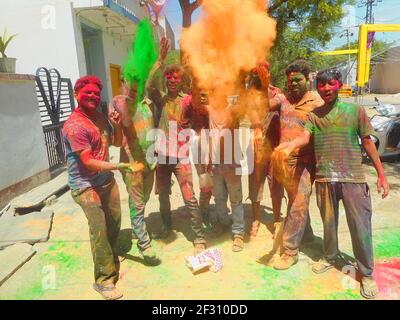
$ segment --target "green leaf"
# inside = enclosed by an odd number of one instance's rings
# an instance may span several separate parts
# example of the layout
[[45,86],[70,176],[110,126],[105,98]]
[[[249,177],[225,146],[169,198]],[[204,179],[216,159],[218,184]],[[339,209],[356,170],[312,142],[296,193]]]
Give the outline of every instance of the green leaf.
[[15,34],[11,36],[6,40],[5,47],[6,49],[11,40],[17,36],[17,34]]

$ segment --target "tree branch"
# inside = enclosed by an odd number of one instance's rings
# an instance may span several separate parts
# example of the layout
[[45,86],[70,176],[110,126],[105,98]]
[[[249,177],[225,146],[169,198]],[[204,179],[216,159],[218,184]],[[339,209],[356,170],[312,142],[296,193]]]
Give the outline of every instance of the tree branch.
[[271,13],[280,7],[284,4],[288,2],[288,0],[278,0],[273,2],[275,3],[268,8],[268,12]]
[[204,0],[198,0],[194,1],[194,2],[190,4],[191,8],[192,13],[193,12],[202,5],[203,1]]

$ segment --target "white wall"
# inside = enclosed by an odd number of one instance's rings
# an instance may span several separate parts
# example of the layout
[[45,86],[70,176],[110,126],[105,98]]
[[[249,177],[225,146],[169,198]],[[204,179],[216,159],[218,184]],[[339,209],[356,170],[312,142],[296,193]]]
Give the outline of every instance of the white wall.
[[103,42],[105,63],[106,69],[107,83],[107,87],[108,97],[112,97],[112,87],[111,80],[110,69],[109,65],[112,64],[119,65],[122,67],[127,57],[129,49],[131,48],[133,40],[133,36],[128,40],[122,39],[121,41],[119,37],[113,36],[107,33],[103,32]]
[[400,47],[393,47],[387,51],[386,55],[382,62],[377,65],[373,70],[370,81],[370,90],[372,93],[391,94],[395,94],[400,93],[400,62],[395,60],[398,60],[400,56]]
[[6,0],[0,1],[0,32],[6,27],[10,33],[18,33],[18,36],[13,40],[8,49],[8,56],[17,58],[17,62],[16,73],[34,74],[37,68],[42,66],[50,68],[53,67],[57,68],[63,77],[71,78],[74,82],[79,76],[79,68],[76,49],[73,22],[73,14],[70,1],[64,0],[20,0],[16,1]]
[[45,140],[40,118],[34,80],[10,80],[0,78],[0,181],[0,190],[33,176],[49,168]]

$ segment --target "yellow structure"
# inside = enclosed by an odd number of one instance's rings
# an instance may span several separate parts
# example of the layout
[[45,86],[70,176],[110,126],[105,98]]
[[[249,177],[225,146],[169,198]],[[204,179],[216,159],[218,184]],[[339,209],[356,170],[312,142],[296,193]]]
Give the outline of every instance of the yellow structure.
[[357,87],[363,87],[369,80],[370,71],[371,53],[371,48],[367,50],[368,33],[373,32],[400,32],[400,24],[365,24],[360,26],[359,32],[358,51],[358,57],[357,80]]
[[363,87],[369,80],[370,73],[371,53],[371,48],[367,49],[368,34],[372,32],[400,32],[400,24],[364,24],[359,26],[359,32],[358,49],[340,50],[325,52],[320,53],[325,56],[332,55],[358,54],[357,81],[357,87]]
[[319,53],[323,56],[340,55],[356,54],[358,53],[358,49],[349,49],[347,50],[339,50],[323,52]]

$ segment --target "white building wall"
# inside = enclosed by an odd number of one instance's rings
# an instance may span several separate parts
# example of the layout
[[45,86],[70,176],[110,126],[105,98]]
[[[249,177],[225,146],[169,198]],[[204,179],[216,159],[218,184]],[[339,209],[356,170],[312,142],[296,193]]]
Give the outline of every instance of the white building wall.
[[125,61],[127,57],[129,49],[131,48],[133,40],[133,35],[132,39],[126,40],[118,38],[120,37],[113,36],[107,33],[103,32],[103,37],[104,55],[106,68],[107,84],[108,97],[112,97],[112,88],[110,70],[110,64],[118,65],[122,68]]
[[35,87],[35,82],[33,78],[20,80],[12,79],[0,78],[0,168],[0,190],[38,174],[45,170],[49,169],[45,140],[38,108]]
[[16,1],[6,0],[0,1],[0,32],[2,33],[6,26],[10,34],[18,33],[18,35],[10,44],[6,52],[9,57],[17,58],[16,73],[35,74],[37,68],[42,67],[52,68],[53,67],[57,68],[63,77],[70,78],[74,81],[79,77],[79,67],[78,58],[75,41],[73,18],[73,12],[71,6],[71,1],[63,0],[20,0]]

